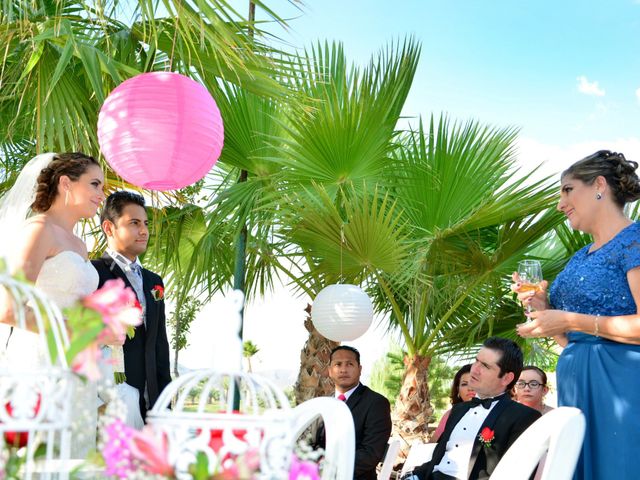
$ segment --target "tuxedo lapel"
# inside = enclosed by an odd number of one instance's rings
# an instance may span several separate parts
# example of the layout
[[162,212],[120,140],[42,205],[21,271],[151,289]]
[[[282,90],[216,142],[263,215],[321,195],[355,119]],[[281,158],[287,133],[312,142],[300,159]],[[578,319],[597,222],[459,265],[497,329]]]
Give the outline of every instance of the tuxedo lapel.
[[155,343],[154,335],[149,335],[150,332],[155,331],[157,324],[157,306],[156,301],[151,293],[153,286],[149,271],[143,268],[142,273],[143,280],[142,285],[145,297],[146,313],[145,318],[148,337],[147,338],[147,343],[151,342],[152,338]]
[[353,392],[349,397],[346,402],[347,406],[353,411],[357,404],[361,401],[364,390],[364,385],[360,384]]
[[[496,422],[500,415],[512,400],[505,394],[492,409],[481,426],[479,432],[488,427],[493,430]],[[470,457],[468,470],[469,474],[473,471],[474,466],[483,446],[478,435],[475,439]]]
[[461,420],[471,407],[471,403],[465,402],[456,409],[451,411],[450,417],[447,421],[445,429],[441,437],[445,440],[444,443],[446,444],[453,430],[460,420]]

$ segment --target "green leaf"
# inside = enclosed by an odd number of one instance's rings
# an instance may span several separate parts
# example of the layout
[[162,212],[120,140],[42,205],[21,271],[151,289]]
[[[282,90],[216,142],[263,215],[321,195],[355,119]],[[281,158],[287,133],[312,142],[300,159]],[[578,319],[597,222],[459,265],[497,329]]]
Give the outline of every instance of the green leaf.
[[196,455],[196,462],[189,466],[189,473],[194,480],[209,480],[209,463],[207,455],[203,451],[198,451]]

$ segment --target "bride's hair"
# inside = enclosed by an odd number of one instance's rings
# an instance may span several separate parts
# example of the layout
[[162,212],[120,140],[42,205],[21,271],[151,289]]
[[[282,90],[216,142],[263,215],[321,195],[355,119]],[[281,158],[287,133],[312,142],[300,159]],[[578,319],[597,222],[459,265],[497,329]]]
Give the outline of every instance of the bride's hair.
[[79,152],[63,153],[55,154],[51,162],[44,168],[41,171],[37,178],[36,194],[35,199],[31,207],[32,211],[39,213],[46,212],[50,208],[58,193],[58,187],[59,181],[62,176],[67,176],[73,181],[77,181],[82,174],[86,173],[89,167],[93,165],[100,166],[98,162],[92,157]]

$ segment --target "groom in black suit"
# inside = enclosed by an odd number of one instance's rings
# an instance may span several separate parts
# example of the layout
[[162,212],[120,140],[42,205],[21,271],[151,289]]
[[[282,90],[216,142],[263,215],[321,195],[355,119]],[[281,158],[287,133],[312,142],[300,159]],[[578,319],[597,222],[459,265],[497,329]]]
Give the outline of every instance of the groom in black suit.
[[333,349],[330,355],[329,375],[335,385],[335,397],[347,403],[353,417],[355,434],[355,453],[354,480],[373,480],[377,478],[376,467],[383,459],[392,427],[389,401],[383,396],[360,383],[361,368],[359,352],[355,348],[343,345]]
[[519,346],[510,340],[493,336],[484,342],[471,369],[469,385],[476,393],[476,399],[454,405],[444,430],[435,448],[432,459],[402,478],[424,480],[449,480],[456,479],[485,480],[489,478],[502,457],[515,440],[541,415],[538,411],[511,400],[509,392],[519,377],[523,364],[523,355]]
[[171,381],[168,343],[165,322],[164,286],[161,276],[141,267],[138,258],[146,249],[149,235],[148,222],[144,198],[135,192],[119,191],[112,194],[106,199],[101,215],[101,226],[107,238],[108,247],[103,257],[92,262],[99,274],[99,286],[112,279],[121,278],[127,286],[133,289],[143,309],[143,323],[136,328],[134,337],[126,339],[123,347],[126,381],[130,385],[138,389],[140,396],[140,409],[142,417],[146,419],[146,411],[151,408],[166,385]]

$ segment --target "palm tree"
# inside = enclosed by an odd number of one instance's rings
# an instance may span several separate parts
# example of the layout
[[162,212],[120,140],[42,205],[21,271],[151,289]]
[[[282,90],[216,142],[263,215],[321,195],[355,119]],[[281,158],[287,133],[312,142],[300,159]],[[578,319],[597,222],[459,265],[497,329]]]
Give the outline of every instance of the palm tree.
[[[40,151],[82,150],[96,154],[99,150],[96,135],[97,116],[103,101],[113,88],[126,79],[143,72],[171,70],[188,75],[210,86],[213,93],[217,93],[218,84],[238,85],[254,95],[277,98],[289,96],[289,89],[278,79],[285,78],[295,66],[284,53],[264,44],[264,32],[245,20],[224,0],[198,0],[191,2],[167,0],[155,5],[143,0],[123,2],[107,0],[89,3],[76,0],[8,0],[0,9],[0,44],[4,45],[0,75],[0,159],[3,176],[0,190],[8,188],[26,160]],[[224,286],[228,277],[225,240],[223,220],[190,204],[185,191],[162,195],[152,194],[154,203],[170,207],[152,209],[156,230],[146,257],[147,264],[167,277],[169,290],[179,307],[192,290],[205,287],[205,299]],[[107,168],[107,189],[137,188],[125,183]],[[261,1],[254,1],[272,21],[285,25],[284,21]],[[98,240],[96,252],[104,246]]]
[[[346,210],[351,206],[344,201],[349,195],[373,192],[378,182],[383,180],[397,134],[395,127],[412,83],[419,56],[419,46],[410,38],[402,44],[395,44],[375,55],[364,69],[350,67],[340,45],[319,44],[300,60],[307,73],[296,85],[308,100],[302,103],[302,110],[292,110],[286,125],[288,136],[275,161],[284,171],[280,194],[284,200],[279,207],[279,230],[283,239],[280,249],[292,262],[285,272],[299,290],[313,297],[325,286],[339,281],[361,283],[363,279],[360,266],[350,264],[348,255],[342,258],[341,251],[323,250],[322,261],[328,265],[317,266],[315,248],[324,249],[313,241],[317,228],[324,226],[340,237],[343,233],[350,241],[356,218]],[[304,323],[310,334],[301,355],[301,364],[295,390],[297,402],[330,393],[333,387],[327,373],[330,351],[338,344],[319,335],[312,324],[310,317]],[[380,228],[380,235],[395,238],[393,208],[375,194],[375,206],[370,213]],[[313,216],[318,207],[332,209],[332,219]],[[402,251],[399,247],[386,258],[391,266],[399,259]],[[347,226],[344,221],[348,217],[354,221]],[[313,205],[307,213],[303,211],[309,204]]]
[[[127,2],[108,0],[90,4],[76,0],[13,0],[4,3],[0,15],[0,43],[4,46],[3,67],[0,71],[0,84],[3,94],[0,99],[0,147],[5,155],[20,153],[31,155],[34,151],[82,149],[88,152],[97,152],[96,129],[98,110],[109,92],[122,81],[139,73],[156,70],[174,70],[197,78],[212,77],[243,85],[247,90],[270,95],[280,95],[285,91],[273,78],[273,71],[281,61],[260,40],[262,32],[254,30],[257,37],[249,38],[247,22],[222,0],[198,0],[192,3],[175,0],[166,0],[160,8],[142,0]],[[283,22],[273,11],[265,7],[265,11],[277,22]]]
[[248,367],[248,372],[251,373],[252,371],[251,358],[259,352],[259,349],[256,344],[249,340],[243,341],[243,356],[247,359]]
[[431,416],[427,371],[433,356],[471,348],[481,339],[492,333],[510,332],[522,316],[521,309],[508,296],[507,279],[519,259],[546,239],[545,235],[561,220],[555,212],[546,212],[554,200],[554,190],[545,182],[526,185],[526,176],[515,177],[513,142],[516,132],[511,129],[492,129],[475,122],[452,126],[445,116],[438,121],[432,119],[428,131],[409,132],[397,143],[386,174],[349,189],[341,188],[339,197],[327,186],[315,186],[312,195],[300,196],[288,204],[291,210],[289,234],[313,276],[336,280],[340,277],[366,285],[378,312],[389,314],[390,327],[401,331],[407,352],[403,385],[394,410],[394,418],[398,432],[408,436],[425,435]]

